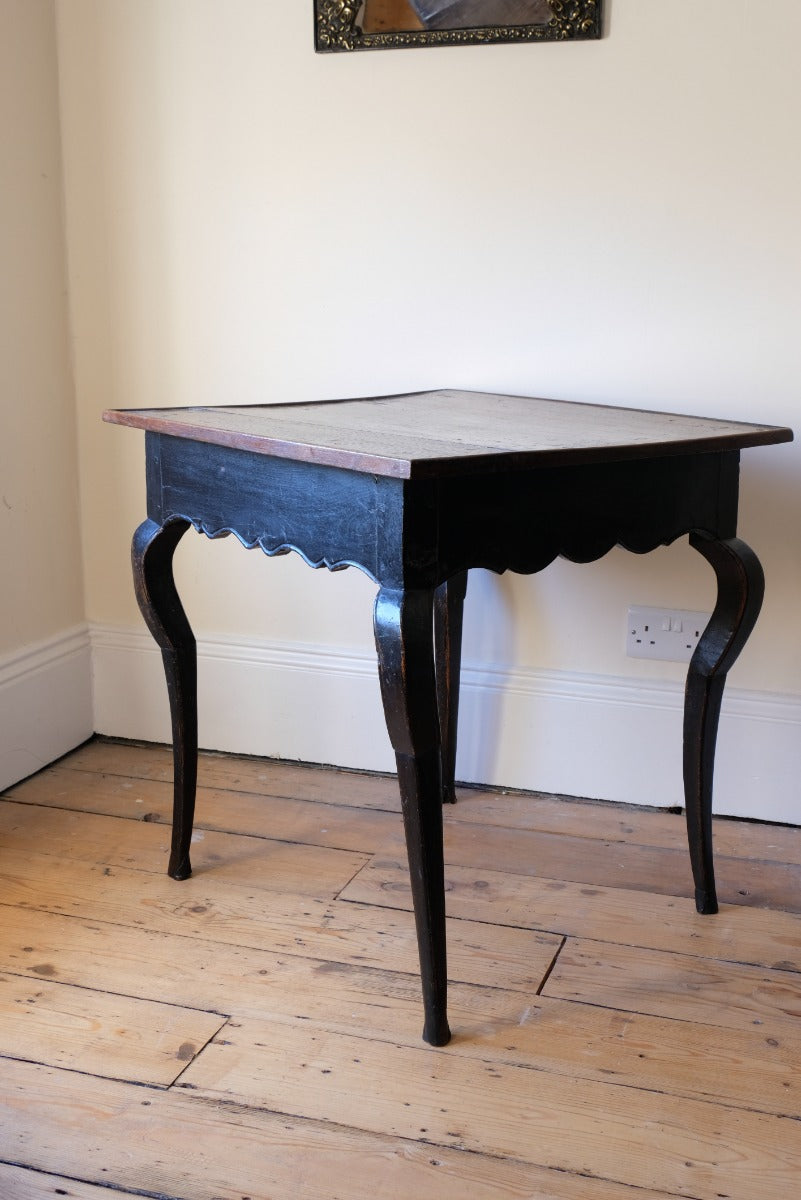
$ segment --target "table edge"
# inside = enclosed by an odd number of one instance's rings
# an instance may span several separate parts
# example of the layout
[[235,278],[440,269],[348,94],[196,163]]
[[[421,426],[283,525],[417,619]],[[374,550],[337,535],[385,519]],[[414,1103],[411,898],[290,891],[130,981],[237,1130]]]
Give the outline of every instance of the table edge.
[[322,446],[305,442],[183,424],[179,427],[168,417],[152,416],[154,412],[172,413],[193,410],[166,408],[161,410],[143,410],[152,415],[142,416],[142,409],[106,409],[101,416],[105,422],[187,440],[254,452],[264,456],[281,458],[392,478],[411,479],[473,474],[549,466],[557,467],[647,458],[656,458],[735,451],[756,446],[793,442],[794,434],[790,427],[758,425],[754,423],[732,422],[747,427],[741,432],[664,442],[622,443],[599,447],[556,448],[551,450],[492,451],[466,455],[462,458],[402,458]]

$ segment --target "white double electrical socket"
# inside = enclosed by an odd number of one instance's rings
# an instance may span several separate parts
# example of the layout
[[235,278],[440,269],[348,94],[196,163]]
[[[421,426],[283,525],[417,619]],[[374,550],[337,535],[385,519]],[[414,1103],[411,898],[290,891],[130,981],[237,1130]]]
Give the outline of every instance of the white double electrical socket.
[[639,606],[631,606],[628,611],[628,620],[626,640],[627,656],[670,661],[689,662],[702,633],[710,619],[709,613],[686,610],[664,609]]

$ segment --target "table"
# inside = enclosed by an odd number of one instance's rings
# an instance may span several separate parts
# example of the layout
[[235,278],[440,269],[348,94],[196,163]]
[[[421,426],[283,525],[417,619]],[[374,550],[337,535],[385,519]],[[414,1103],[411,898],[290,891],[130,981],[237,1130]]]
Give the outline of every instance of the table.
[[169,874],[179,880],[188,878],[197,768],[196,643],[175,586],[172,564],[174,549],[190,525],[212,539],[232,533],[248,548],[259,547],[270,556],[296,551],[313,567],[358,567],[377,583],[374,629],[385,719],[396,757],[416,923],[424,1008],[423,1039],[438,1046],[447,1043],[445,905],[441,801],[453,800],[463,602],[469,568],[536,573],[560,555],[579,563],[597,560],[617,544],[641,555],[685,535],[716,573],[717,602],[688,669],[684,723],[684,785],[689,846],[698,912],[717,912],[711,833],[712,781],[718,720],[726,674],[748,638],[761,606],[764,582],[758,558],[736,535],[740,448],[792,440],[790,429],[620,408],[454,390],[296,405],[109,410],[105,420],[146,430],[147,518],[134,534],[132,555],[136,595],[146,622],[162,651],[171,708],[174,758],[174,813]]

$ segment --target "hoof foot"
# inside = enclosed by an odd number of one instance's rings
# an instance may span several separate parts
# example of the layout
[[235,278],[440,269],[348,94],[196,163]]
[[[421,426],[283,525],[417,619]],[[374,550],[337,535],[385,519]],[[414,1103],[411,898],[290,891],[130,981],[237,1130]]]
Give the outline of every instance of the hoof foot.
[[718,904],[715,892],[710,892],[703,889],[696,889],[695,896],[696,909],[699,914],[712,915],[718,913]]
[[428,1043],[434,1046],[444,1046],[451,1040],[451,1034],[447,1020],[444,1016],[441,1021],[430,1022],[426,1022],[423,1032],[423,1040]]
[[177,881],[182,881],[190,877],[192,873],[191,863],[188,857],[175,861],[171,860],[168,867],[168,876]]

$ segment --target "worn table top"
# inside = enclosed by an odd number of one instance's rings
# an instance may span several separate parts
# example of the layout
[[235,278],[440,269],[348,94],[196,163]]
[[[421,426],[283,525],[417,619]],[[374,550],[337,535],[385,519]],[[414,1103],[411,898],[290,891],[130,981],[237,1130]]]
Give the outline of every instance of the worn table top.
[[310,403],[247,406],[112,410],[104,412],[104,420],[182,438],[254,451],[258,453],[399,478],[409,478],[543,465],[563,465],[669,455],[715,452],[793,440],[792,431],[787,428],[614,407],[448,389],[382,397]]

